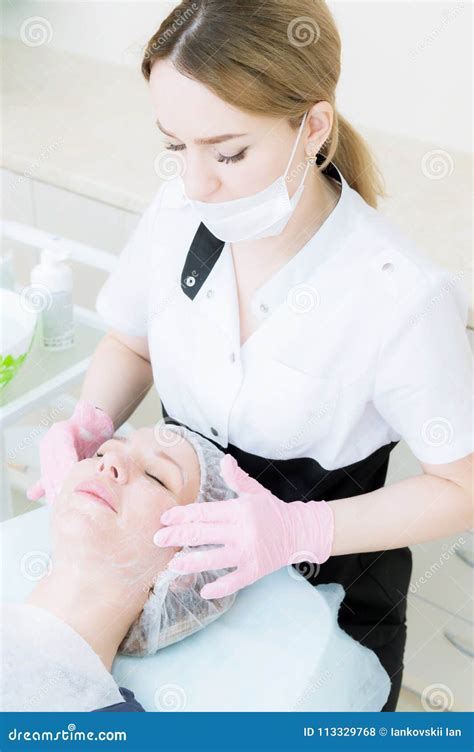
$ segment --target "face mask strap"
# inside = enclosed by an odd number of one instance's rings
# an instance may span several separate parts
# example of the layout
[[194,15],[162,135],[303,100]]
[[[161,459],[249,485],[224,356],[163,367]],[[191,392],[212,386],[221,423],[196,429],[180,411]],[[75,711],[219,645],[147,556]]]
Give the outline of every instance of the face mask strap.
[[295,153],[298,145],[299,141],[306,119],[307,115],[307,110],[304,115],[303,119],[300,125],[299,129],[290,157],[286,168],[283,176],[286,180],[286,176],[293,159]]

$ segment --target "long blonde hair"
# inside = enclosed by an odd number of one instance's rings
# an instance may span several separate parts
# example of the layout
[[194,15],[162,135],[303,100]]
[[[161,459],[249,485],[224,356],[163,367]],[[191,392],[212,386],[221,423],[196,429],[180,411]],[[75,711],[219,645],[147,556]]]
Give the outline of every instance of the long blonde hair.
[[368,204],[376,208],[378,196],[385,196],[382,178],[365,140],[335,108],[335,92],[340,74],[341,40],[333,18],[324,0],[211,0],[183,0],[163,21],[146,46],[141,67],[144,77],[149,80],[152,65],[157,60],[169,58],[179,72],[203,84],[224,101],[248,113],[288,119],[291,127],[297,127],[306,111],[318,101],[328,101],[335,111],[330,136],[320,150],[325,159],[318,169],[322,170],[333,160],[351,187],[355,189]]

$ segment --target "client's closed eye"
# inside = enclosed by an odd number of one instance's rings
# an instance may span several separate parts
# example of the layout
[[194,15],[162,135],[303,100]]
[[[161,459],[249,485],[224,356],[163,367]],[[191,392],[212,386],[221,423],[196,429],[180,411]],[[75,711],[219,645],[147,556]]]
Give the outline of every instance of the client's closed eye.
[[159,478],[145,471],[145,475],[155,480],[162,486],[170,490]]

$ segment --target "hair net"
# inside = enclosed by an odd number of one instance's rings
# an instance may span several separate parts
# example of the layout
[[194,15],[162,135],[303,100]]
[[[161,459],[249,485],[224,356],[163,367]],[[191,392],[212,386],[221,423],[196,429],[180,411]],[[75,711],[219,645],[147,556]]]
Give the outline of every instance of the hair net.
[[[233,568],[206,571],[189,574],[182,574],[167,568],[159,574],[139,617],[131,626],[119,647],[119,654],[150,655],[160,649],[185,638],[211,623],[231,607],[236,597],[236,593],[212,600],[200,597],[200,590],[204,585],[233,570]],[[181,425],[167,424],[160,422],[155,430],[159,430],[160,440],[171,444],[177,440],[175,434],[180,435],[192,444],[198,457],[200,469],[200,486],[196,502],[216,502],[236,497],[234,491],[229,488],[220,474],[220,461],[224,454],[212,442]],[[212,543],[198,546],[185,546],[174,556],[177,558],[189,552],[219,547]]]

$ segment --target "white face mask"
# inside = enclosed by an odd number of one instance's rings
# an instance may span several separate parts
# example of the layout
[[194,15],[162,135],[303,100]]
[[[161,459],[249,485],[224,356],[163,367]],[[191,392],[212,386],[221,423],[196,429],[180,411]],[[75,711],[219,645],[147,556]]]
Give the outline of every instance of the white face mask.
[[307,163],[301,182],[293,196],[289,197],[286,181],[286,176],[295,153],[306,118],[305,112],[295,143],[284,174],[262,191],[245,197],[230,201],[213,203],[197,201],[187,198],[198,214],[205,225],[217,238],[226,242],[236,242],[250,239],[254,240],[280,234],[288,222],[302,195],[306,176],[309,167]]

